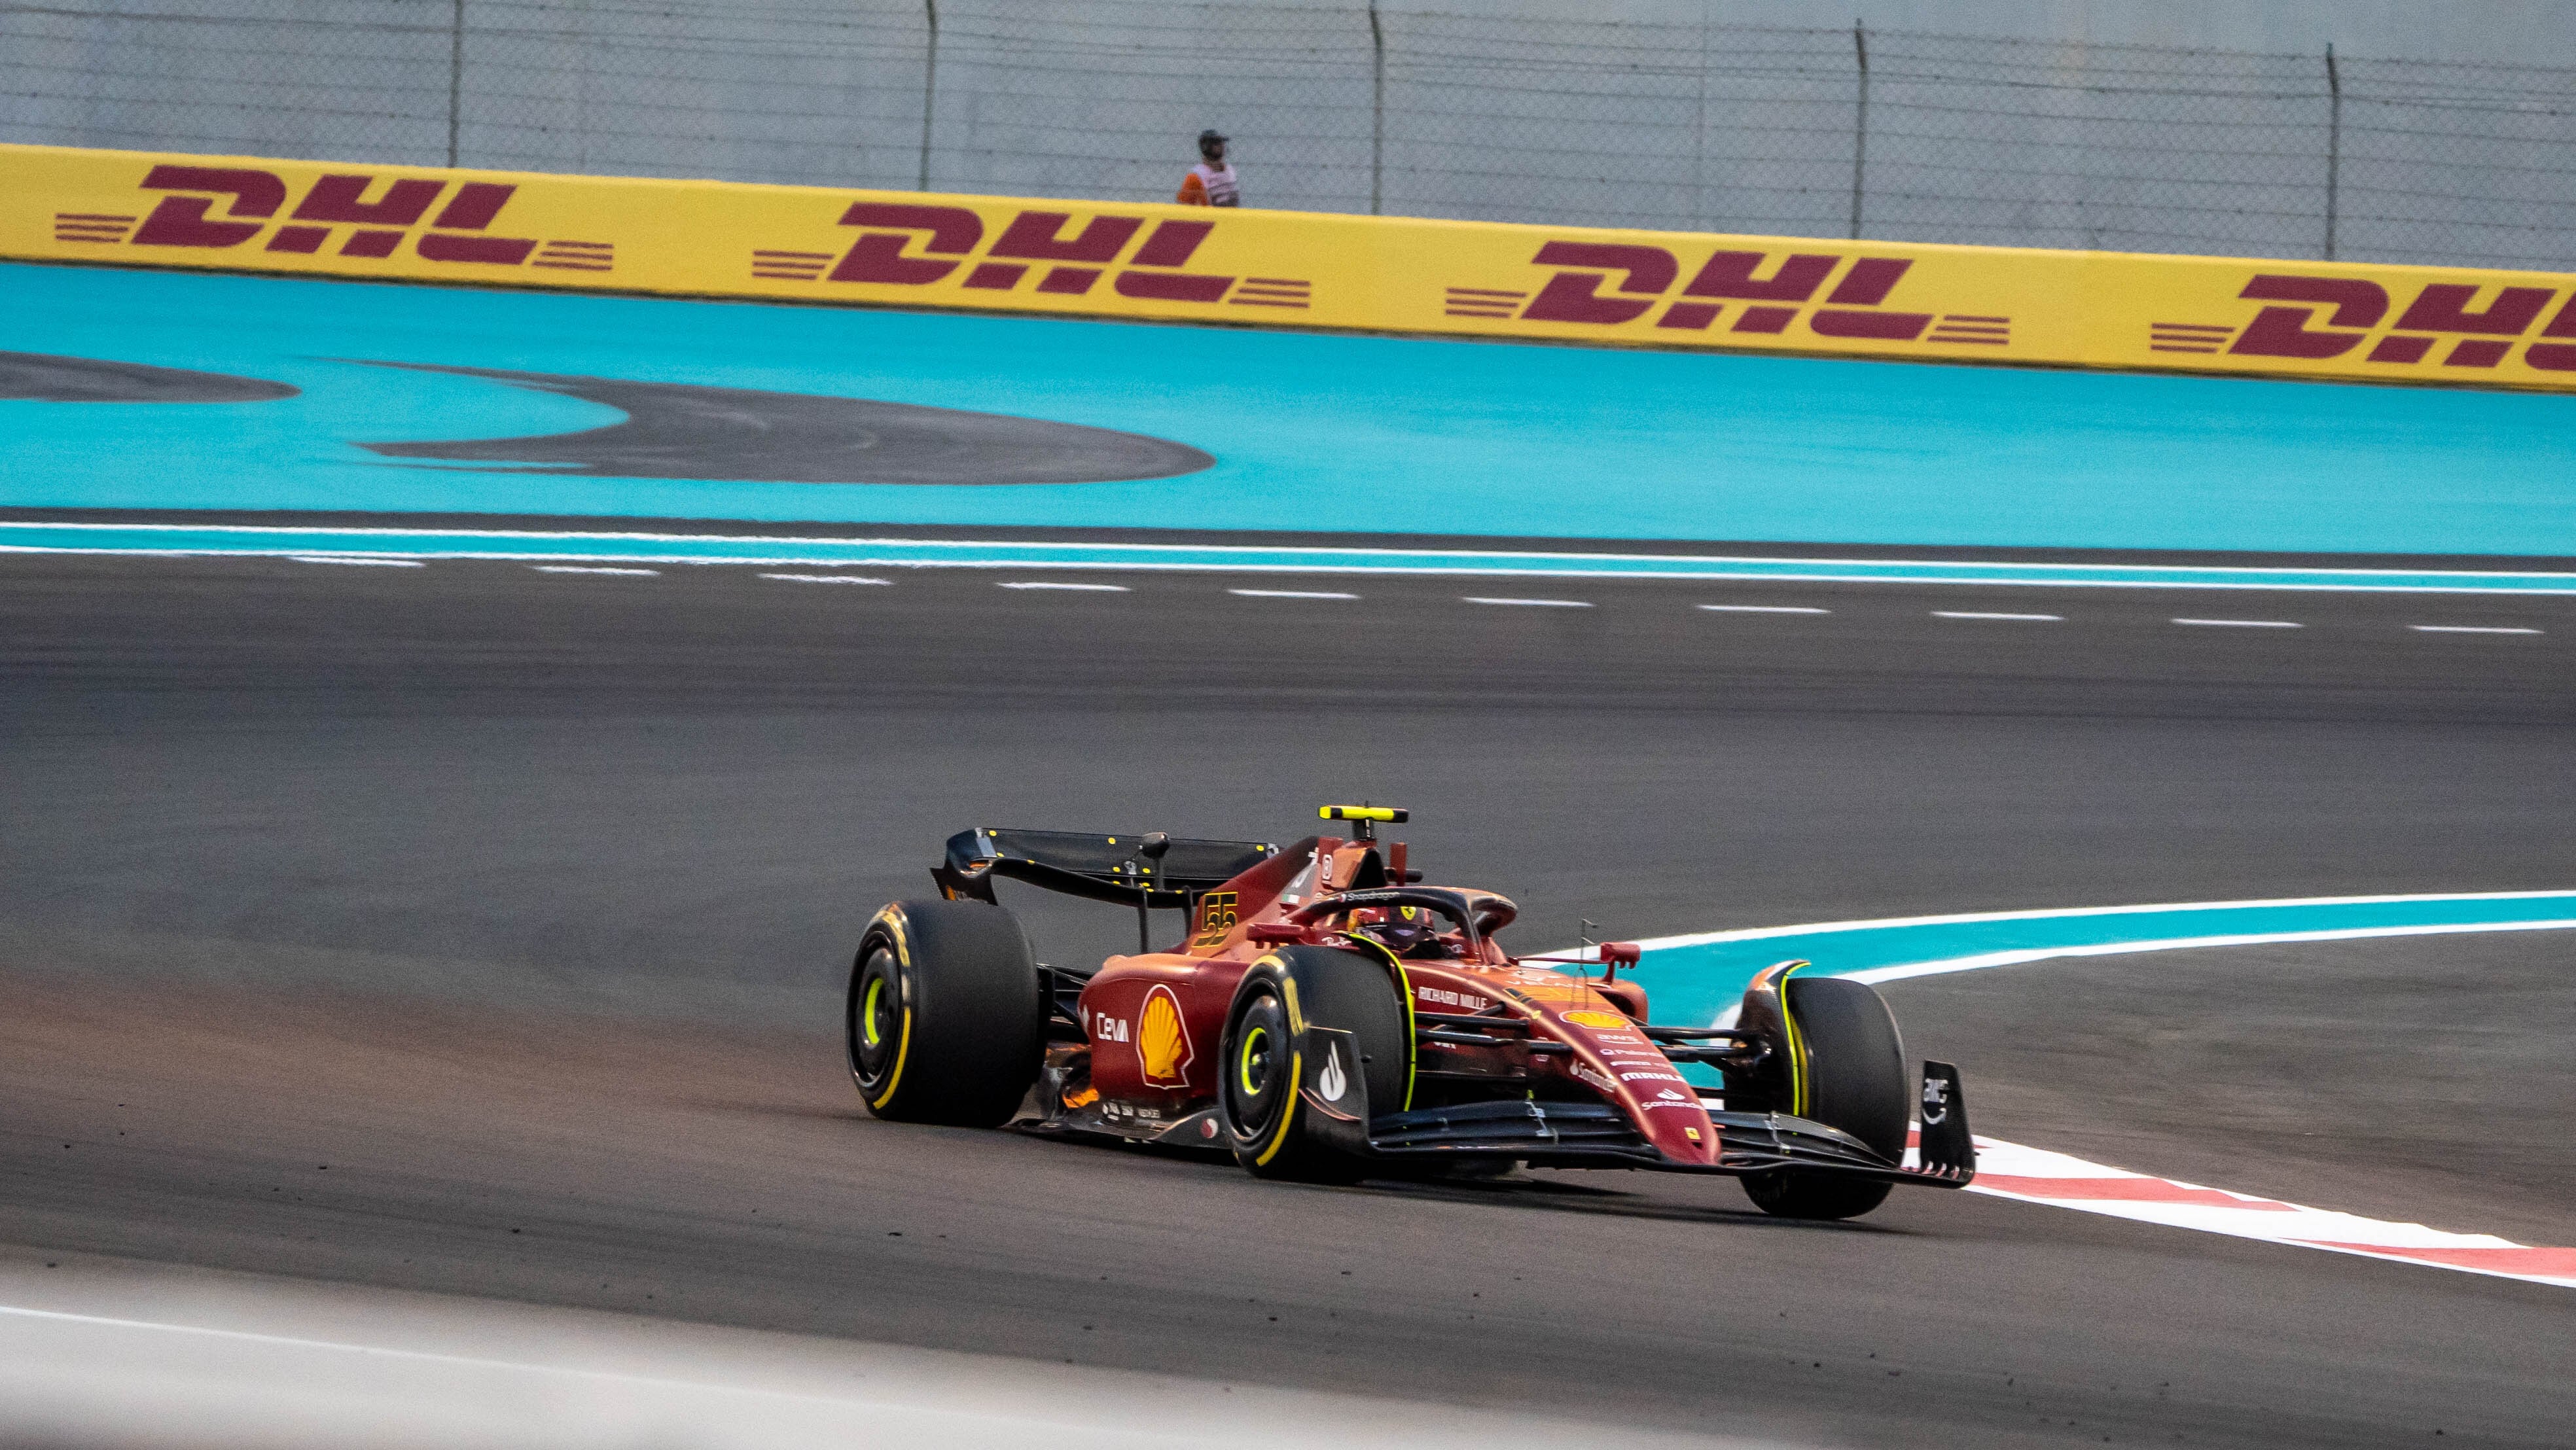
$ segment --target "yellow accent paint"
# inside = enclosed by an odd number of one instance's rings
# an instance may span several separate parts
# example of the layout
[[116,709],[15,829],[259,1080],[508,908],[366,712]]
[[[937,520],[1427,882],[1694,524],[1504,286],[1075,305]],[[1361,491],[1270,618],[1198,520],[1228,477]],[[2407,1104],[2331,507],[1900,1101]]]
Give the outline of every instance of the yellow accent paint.
[[1292,1053],[1292,1061],[1287,1093],[1279,1122],[1270,1143],[1256,1158],[1256,1164],[1266,1166],[1278,1153],[1288,1139],[1302,1084],[1302,1051]]
[[1256,1095],[1260,1089],[1252,1077],[1252,1064],[1255,1048],[1266,1036],[1266,1029],[1257,1027],[1245,1039],[1239,1054],[1238,1073],[1243,1090],[1247,1097]]
[[[912,1013],[908,1000],[903,1006],[897,1058],[882,1094],[870,1101],[871,1108],[884,1108],[897,1091],[907,1060]],[[899,965],[908,970],[910,966],[908,942],[901,913],[890,909],[880,914],[896,947]]]
[[[1746,236],[590,176],[0,145],[0,257],[343,278],[1402,333],[1681,349],[2576,390],[2576,340],[2544,336],[2576,294],[2576,278],[2562,273]],[[438,182],[437,200],[380,258],[347,255],[348,223],[281,237],[317,182],[327,174],[367,176],[371,196],[396,179]],[[1052,265],[1030,264],[1005,287],[965,285],[1018,218],[1052,212],[1051,236],[1084,235],[1097,219],[1130,233],[1094,280],[1040,292]],[[1711,294],[1731,288],[1722,254],[1757,254],[1752,271],[1774,279],[1792,254],[1834,259],[1802,299],[1765,306],[1687,292],[1707,267]],[[2507,285],[2550,294],[2487,367],[2454,358],[2463,323],[2496,306]],[[268,178],[236,217],[230,192],[143,184],[156,165],[257,172]],[[468,181],[512,189],[484,226],[421,245]],[[1637,267],[1537,259],[1565,246],[1624,248]],[[2405,363],[2371,357],[2399,331],[2440,339]],[[105,238],[93,227],[55,228],[59,215],[137,218]],[[1388,819],[1391,808],[1343,807],[1344,819]],[[180,225],[145,226],[161,207]],[[268,250],[300,239],[311,252]],[[1235,295],[1253,277],[1260,297]]]
[[1419,1045],[1415,1003],[1408,973],[1395,953],[1382,943],[1366,936],[1355,936],[1349,939],[1374,950],[1384,958],[1396,976],[1406,1019],[1406,1056],[1407,1078],[1403,1110],[1410,1110],[1416,1089]]
[[1790,1115],[1804,1117],[1808,1109],[1809,1077],[1807,1069],[1807,1049],[1791,1010],[1787,988],[1790,977],[1798,970],[1809,965],[1805,960],[1789,964],[1780,974],[1777,983],[1782,1020],[1788,1043],[1788,1054],[1792,1080]]

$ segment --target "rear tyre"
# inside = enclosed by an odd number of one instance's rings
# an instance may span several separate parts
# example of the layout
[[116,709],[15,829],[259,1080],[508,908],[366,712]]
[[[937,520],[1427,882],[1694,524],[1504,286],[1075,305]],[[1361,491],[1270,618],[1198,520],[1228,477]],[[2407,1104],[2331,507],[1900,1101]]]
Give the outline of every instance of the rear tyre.
[[[1892,1161],[1901,1160],[1906,1145],[1910,1105],[1904,1051],[1897,1026],[1883,999],[1868,985],[1845,978],[1792,977],[1785,985],[1783,1001],[1804,1060],[1803,1085],[1791,1113],[1847,1132]],[[1748,1175],[1742,1181],[1750,1199],[1766,1213],[1790,1219],[1833,1220],[1852,1218],[1880,1206],[1892,1185],[1828,1171],[1786,1169]]]
[[1044,1050],[1039,978],[1030,947],[1014,916],[1001,907],[972,901],[908,900],[888,905],[869,923],[854,961],[846,1010],[848,1054],[853,1080],[870,1114],[893,1121],[993,1127],[1010,1120],[1037,1076]]
[[1392,968],[1358,953],[1291,945],[1261,959],[1241,978],[1227,1017],[1220,1061],[1219,1105],[1229,1144],[1239,1164],[1260,1178],[1347,1184],[1365,1175],[1367,1161],[1322,1141],[1313,1107],[1298,1096],[1301,1055],[1298,1027],[1324,1027],[1351,1033],[1362,1061],[1344,1066],[1365,1084],[1371,1114],[1402,1110],[1409,1093],[1411,1033],[1402,990]]

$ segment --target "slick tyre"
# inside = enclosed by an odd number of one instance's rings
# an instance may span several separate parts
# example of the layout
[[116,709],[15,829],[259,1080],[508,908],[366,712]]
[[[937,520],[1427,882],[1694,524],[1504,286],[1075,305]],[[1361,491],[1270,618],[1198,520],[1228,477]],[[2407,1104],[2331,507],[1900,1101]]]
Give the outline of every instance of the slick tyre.
[[1010,1119],[1037,1076],[1044,1050],[1039,977],[1026,936],[1007,909],[972,901],[910,900],[888,905],[869,922],[853,964],[846,1013],[849,1065],[864,1105],[873,1116],[894,1121],[994,1128]]
[[1350,952],[1292,945],[1262,958],[1243,976],[1230,1005],[1221,1046],[1219,1108],[1229,1144],[1239,1164],[1259,1178],[1347,1184],[1365,1175],[1367,1161],[1323,1140],[1318,1112],[1299,1092],[1305,1028],[1320,1027],[1350,1033],[1361,1061],[1336,1067],[1366,1086],[1366,1111],[1372,1115],[1402,1110],[1410,1094],[1412,1036],[1401,983],[1389,964]]
[[[1891,1160],[1901,1159],[1906,1146],[1910,1105],[1904,1050],[1897,1026],[1883,999],[1866,984],[1842,978],[1793,977],[1785,984],[1784,1001],[1804,1066],[1793,1114],[1843,1130]],[[1833,1173],[1790,1169],[1745,1176],[1742,1184],[1757,1207],[1777,1217],[1815,1220],[1843,1220],[1874,1210],[1887,1197],[1891,1184]]]

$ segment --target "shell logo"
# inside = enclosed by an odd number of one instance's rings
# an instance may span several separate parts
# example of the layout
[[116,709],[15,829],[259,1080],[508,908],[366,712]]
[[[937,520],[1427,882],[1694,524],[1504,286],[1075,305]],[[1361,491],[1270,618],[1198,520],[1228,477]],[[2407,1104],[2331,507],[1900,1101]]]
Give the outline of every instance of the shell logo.
[[1563,1013],[1563,1020],[1577,1025],[1599,1029],[1612,1029],[1625,1028],[1632,1025],[1626,1017],[1612,1013],[1590,1010],[1581,1010]]
[[1138,1018],[1137,1047],[1143,1078],[1152,1086],[1173,1089],[1186,1088],[1186,1071],[1195,1056],[1178,998],[1168,986],[1158,985],[1149,990]]

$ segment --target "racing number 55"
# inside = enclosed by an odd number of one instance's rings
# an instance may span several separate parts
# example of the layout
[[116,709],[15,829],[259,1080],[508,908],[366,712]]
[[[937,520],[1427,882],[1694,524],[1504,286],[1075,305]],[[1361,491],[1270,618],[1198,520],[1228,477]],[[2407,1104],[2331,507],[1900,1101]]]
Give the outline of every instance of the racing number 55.
[[1196,944],[1209,945],[1222,940],[1237,924],[1238,892],[1211,892],[1201,898]]

